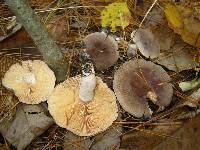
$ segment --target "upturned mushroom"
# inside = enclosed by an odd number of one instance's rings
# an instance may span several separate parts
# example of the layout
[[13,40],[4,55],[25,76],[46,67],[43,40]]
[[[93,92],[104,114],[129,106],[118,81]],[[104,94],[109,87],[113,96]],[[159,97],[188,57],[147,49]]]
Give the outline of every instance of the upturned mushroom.
[[112,126],[113,121],[117,119],[118,113],[118,108],[116,102],[116,98],[114,94],[100,78],[95,76],[95,74],[92,62],[88,54],[84,53],[81,58],[83,63],[82,68],[82,76],[80,75],[72,77],[57,85],[55,89],[48,100],[48,108],[50,113],[58,125],[69,130],[75,134],[81,136],[91,136],[103,131],[107,129],[111,124]]
[[22,61],[21,63],[17,63],[11,66],[7,72],[5,74],[3,79],[2,80],[2,85],[9,89],[14,91],[15,95],[18,97],[19,101],[28,104],[37,104],[43,101],[46,101],[49,96],[53,90],[55,85],[55,80],[56,80],[55,76],[53,72],[43,61],[37,60],[30,60],[26,61]]
[[118,59],[119,55],[118,48],[118,44],[113,37],[102,32],[96,32],[88,35],[84,38],[84,42],[86,46],[86,53],[88,53],[91,57],[94,63],[94,64],[98,70],[102,70],[107,68],[113,65]]
[[171,101],[173,93],[172,85],[169,83],[170,79],[170,77],[161,66],[159,66],[151,62],[140,59],[136,60],[132,60],[124,63],[116,72],[114,76],[113,88],[119,102],[125,111],[126,111],[138,118],[143,117],[147,118],[151,117],[153,111],[151,110],[149,105],[148,102],[149,100],[153,102],[153,103],[163,109],[165,107],[169,105]]
[[133,31],[131,35],[133,41],[134,41],[142,55],[143,55],[148,58],[153,58],[151,59],[158,57],[160,53],[160,45],[158,41],[151,31],[148,29],[140,29]]

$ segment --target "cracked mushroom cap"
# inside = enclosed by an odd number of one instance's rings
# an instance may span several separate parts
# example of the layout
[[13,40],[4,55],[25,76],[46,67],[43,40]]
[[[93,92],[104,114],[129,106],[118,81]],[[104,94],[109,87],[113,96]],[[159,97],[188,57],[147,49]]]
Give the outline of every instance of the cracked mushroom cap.
[[97,77],[97,83],[94,93],[95,91],[94,99],[89,102],[83,102],[79,97],[79,89],[81,77],[81,75],[74,77],[68,79],[62,83],[56,86],[54,91],[48,100],[48,108],[50,113],[58,125],[69,130],[75,134],[82,136],[91,136],[103,131],[107,129],[111,124],[112,126],[113,121],[117,119],[118,113],[118,108],[116,103],[116,99],[114,94],[101,79],[102,78]]
[[125,63],[118,69],[114,76],[114,78],[113,87],[118,100],[124,110],[135,116],[139,118],[144,116],[144,117],[148,118],[151,116],[152,112],[148,104],[148,100],[150,100],[160,108],[164,108],[164,107],[169,105],[171,101],[173,93],[172,85],[168,82],[170,81],[170,77],[165,71],[163,68],[151,62],[140,59],[136,60],[132,60]]
[[142,54],[143,55],[148,58],[155,58],[159,56],[160,52],[160,45],[158,41],[151,31],[148,29],[141,29],[141,28],[137,30],[132,32],[132,39],[135,43],[137,46],[139,50]]
[[43,101],[46,101],[49,96],[53,90],[55,85],[55,81],[56,79],[54,73],[43,61],[37,60],[29,60],[27,61],[22,61],[21,63],[17,63],[11,66],[7,72],[6,72],[2,81],[3,86],[4,86],[9,89],[14,91],[15,95],[18,97],[19,101],[28,104],[37,104]]
[[88,53],[91,57],[94,62],[95,65],[98,70],[102,70],[107,68],[113,65],[118,60],[119,54],[117,50],[118,50],[118,43],[116,42],[114,38],[109,35],[108,36],[104,33],[96,32],[91,34],[90,34],[85,37],[84,40],[84,41],[86,45],[86,53]]

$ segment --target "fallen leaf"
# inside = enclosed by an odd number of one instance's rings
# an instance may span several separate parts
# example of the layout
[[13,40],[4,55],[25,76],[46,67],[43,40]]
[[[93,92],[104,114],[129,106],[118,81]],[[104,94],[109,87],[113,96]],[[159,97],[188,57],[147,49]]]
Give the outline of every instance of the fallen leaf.
[[8,37],[1,41],[0,42],[0,48],[1,50],[4,49],[18,48],[27,47],[31,47],[35,46],[31,38],[25,30],[26,29],[21,28],[23,29],[21,29],[17,31],[13,34],[12,34]]
[[[132,19],[133,17],[131,24],[136,25],[138,26],[141,22],[145,14],[148,12],[148,15],[152,17],[150,13],[148,11],[151,6],[153,2],[152,0],[143,1],[141,0],[126,0],[127,5],[129,10],[131,13]],[[146,20],[148,22],[150,18],[147,16],[143,25],[145,25]],[[156,6],[157,5],[154,5],[154,9]]]
[[181,139],[179,140],[167,139],[153,149],[154,150],[170,150],[168,149],[177,150],[199,150],[200,146],[199,148],[200,138],[199,139],[200,131],[200,126],[199,124],[200,120],[200,116],[196,116],[198,117],[194,118],[186,123],[185,125],[172,135]]
[[67,131],[65,135],[64,142],[64,150],[85,150],[89,149],[89,147],[91,146],[92,140],[91,142],[90,137],[81,137],[76,135],[69,131]]
[[145,21],[144,26],[147,28],[151,28],[156,26],[160,24],[164,21],[164,14],[162,10],[163,9],[157,8],[159,7],[156,7],[152,8],[152,9],[147,16],[146,20]]
[[95,150],[108,150],[113,149],[111,150],[116,150],[119,148],[120,144],[120,136],[123,128],[115,126],[111,126],[109,129],[104,132],[92,137],[81,137],[74,134],[68,131],[65,136],[64,149],[69,150],[88,150],[86,149]]
[[176,5],[171,3],[167,3],[169,4],[166,4],[164,11],[169,24],[172,29],[182,37],[183,41],[196,47],[200,47],[200,40],[199,36],[200,30],[199,25],[200,27],[200,20],[199,20],[194,17],[192,9],[181,5]]
[[52,36],[55,40],[61,43],[65,43],[68,39],[67,37],[68,37],[70,29],[69,28],[69,21],[68,23],[69,19],[68,20],[66,16],[65,16],[56,16],[54,17],[48,22],[47,27],[48,30]]
[[178,9],[175,5],[171,4],[167,4],[165,7],[165,10],[164,11],[167,19],[170,25],[174,27],[176,31],[177,30],[183,28],[183,24],[182,17],[178,10]]
[[102,27],[107,27],[107,26],[111,28],[111,32],[116,32],[116,27],[122,27],[122,29],[123,29],[129,25],[130,21],[131,15],[128,8],[126,3],[120,2],[122,3],[116,2],[115,2],[111,4],[105,7],[105,8],[101,13],[101,21]]
[[42,134],[48,127],[54,123],[52,119],[46,115],[45,109],[40,105],[21,105],[23,106],[19,107],[14,119],[12,122],[3,122],[0,127],[0,130],[3,135],[13,146],[17,147],[18,150],[22,150],[23,149],[29,144],[30,144],[33,139],[38,136]]
[[[175,125],[177,124],[169,125],[159,125],[159,122],[158,125],[154,127],[156,128],[150,129],[144,129],[140,131],[134,131],[124,135],[122,138],[121,148],[129,148],[129,150],[136,150],[134,149],[141,150],[152,150],[155,146],[159,144],[163,141],[169,138],[171,138],[174,140],[176,139],[169,135],[171,135],[172,134],[182,126],[180,125]],[[166,123],[170,123],[170,120],[164,122]]]
[[120,140],[121,142],[120,138],[122,131],[122,127],[113,126],[105,132],[96,136],[95,137],[95,138],[91,147],[91,150],[118,150],[120,145]]
[[168,50],[162,51],[162,52],[156,61],[158,63],[173,71],[178,72],[185,70],[195,68],[197,65],[198,67],[198,62],[196,62],[195,57],[194,55],[197,50],[183,42],[182,40],[177,40],[173,46],[173,47]]

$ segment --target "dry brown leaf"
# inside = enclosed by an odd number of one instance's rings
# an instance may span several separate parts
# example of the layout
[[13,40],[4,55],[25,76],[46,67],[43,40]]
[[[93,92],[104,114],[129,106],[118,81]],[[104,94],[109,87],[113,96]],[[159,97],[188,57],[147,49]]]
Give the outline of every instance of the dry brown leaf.
[[65,150],[89,150],[87,149],[94,150],[108,150],[113,149],[111,150],[116,150],[119,148],[120,144],[120,136],[123,128],[115,126],[111,126],[109,129],[104,132],[92,137],[80,137],[68,131],[65,136],[65,140],[64,147]]
[[134,24],[135,24],[139,25],[142,19],[152,4],[153,2],[153,0],[140,1],[138,0],[127,0],[127,3],[129,10],[130,11],[134,21],[133,25]]
[[147,16],[145,21],[144,26],[147,28],[151,28],[163,23],[164,22],[165,24],[164,19],[164,14],[162,10],[163,9],[161,9],[158,7],[154,6]]
[[90,148],[92,142],[89,137],[81,137],[76,135],[69,131],[67,131],[65,135],[64,142],[64,150],[85,150],[89,149],[89,146]]
[[154,148],[153,150],[170,150],[168,149],[177,150],[199,150],[200,146],[199,148],[200,138],[199,139],[200,132],[200,116],[197,117],[191,120],[183,126],[183,127],[172,135],[181,139],[179,141],[171,139],[167,139],[163,142]]
[[13,34],[8,37],[2,41],[0,43],[0,51],[1,53],[1,49],[9,49],[14,48],[29,47],[33,47],[34,45],[34,44],[31,38],[28,34],[24,29],[21,29],[17,31],[16,30],[15,34]]
[[176,72],[179,72],[185,70],[194,68],[198,66],[198,62],[196,62],[195,57],[195,53],[199,50],[197,50],[183,42],[184,41],[178,40],[177,40],[173,47],[168,50],[163,51],[156,62],[166,67],[167,68]]
[[[122,137],[122,141],[121,146],[123,148],[129,148],[129,150],[136,150],[134,149],[143,150],[151,150],[157,145],[163,141],[169,138],[173,138],[171,139],[176,140],[175,138],[169,136],[173,133],[182,126],[180,125],[173,124],[172,126],[170,125],[165,125],[163,126],[158,124],[158,126],[157,126],[153,129],[152,130],[146,129],[139,131],[134,131]],[[166,122],[170,123],[170,120],[164,122],[168,123]]]
[[50,33],[55,40],[61,43],[65,43],[68,39],[67,37],[69,36],[69,29],[70,31],[69,26],[69,19],[64,16],[56,16],[50,20],[47,25],[47,28]]
[[3,135],[13,146],[17,147],[18,150],[22,150],[23,149],[36,137],[43,133],[48,127],[54,123],[52,119],[46,115],[46,110],[40,105],[24,105],[20,107],[19,107],[17,112],[13,121],[7,122],[3,122],[0,126],[0,130]]
[[179,34],[185,42],[192,45],[196,47],[200,47],[200,41],[199,36],[200,30],[199,25],[200,27],[200,19],[199,21],[196,17],[195,19],[192,9],[182,5],[176,5],[169,3],[167,3],[164,10],[167,20],[170,26],[174,31],[174,32]]
[[[200,115],[196,116],[196,117],[186,121],[186,122],[178,121],[181,123],[185,123],[183,124],[177,124],[173,123],[173,120],[162,120],[166,123],[172,123],[171,125],[159,125],[159,122],[158,125],[154,127],[156,128],[150,128],[150,130],[146,129],[142,129],[139,131],[134,131],[123,136],[122,139],[122,148],[126,148],[130,150],[136,150],[134,149],[143,150],[170,150],[168,149],[177,150],[199,150],[199,146],[200,138],[199,140],[200,128],[199,124],[200,122]],[[181,113],[185,110],[181,109]],[[177,117],[173,117],[174,119]]]

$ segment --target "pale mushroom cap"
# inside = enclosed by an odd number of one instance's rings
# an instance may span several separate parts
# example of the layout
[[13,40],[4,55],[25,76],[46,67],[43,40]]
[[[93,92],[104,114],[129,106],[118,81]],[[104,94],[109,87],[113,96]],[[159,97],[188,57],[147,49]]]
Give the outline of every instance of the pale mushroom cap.
[[135,31],[133,31],[132,36],[132,38],[135,43],[142,54],[143,55],[148,58],[150,57],[151,58],[155,58],[159,56],[160,52],[160,45],[158,41],[151,31],[148,29],[139,29]]
[[107,68],[113,65],[118,59],[119,55],[118,48],[118,44],[115,40],[114,38],[109,35],[108,36],[104,33],[96,32],[91,34],[90,34],[85,37],[84,40],[84,41],[86,45],[86,51],[91,57],[94,62],[95,65],[98,70],[106,69]]
[[95,91],[94,99],[90,102],[86,103],[80,100],[79,95],[79,87],[81,76],[77,76],[68,79],[62,83],[56,86],[54,91],[48,100],[48,108],[50,113],[54,119],[57,124],[62,127],[67,129],[80,136],[91,136],[103,131],[107,129],[111,124],[112,126],[113,121],[117,119],[118,113],[118,108],[116,103],[116,99],[114,94],[101,79],[102,78],[97,77],[97,83]]
[[37,60],[30,60],[26,61],[22,61],[21,63],[17,63],[11,66],[7,72],[5,74],[3,79],[2,80],[2,84],[7,88],[14,91],[15,95],[18,97],[19,101],[28,104],[37,104],[43,101],[46,101],[49,96],[53,90],[55,85],[55,80],[56,80],[55,76],[53,72],[43,61]]
[[137,117],[142,117],[143,115],[146,117],[150,117],[151,115],[151,111],[149,108],[147,101],[147,97],[149,97],[149,92],[153,93],[153,97],[158,100],[154,103],[160,107],[164,107],[170,104],[172,98],[173,92],[172,85],[168,82],[170,81],[170,77],[165,71],[163,68],[151,62],[140,59],[136,60],[132,60],[125,63],[117,70],[114,76],[114,78],[113,87],[118,100],[124,110]]

